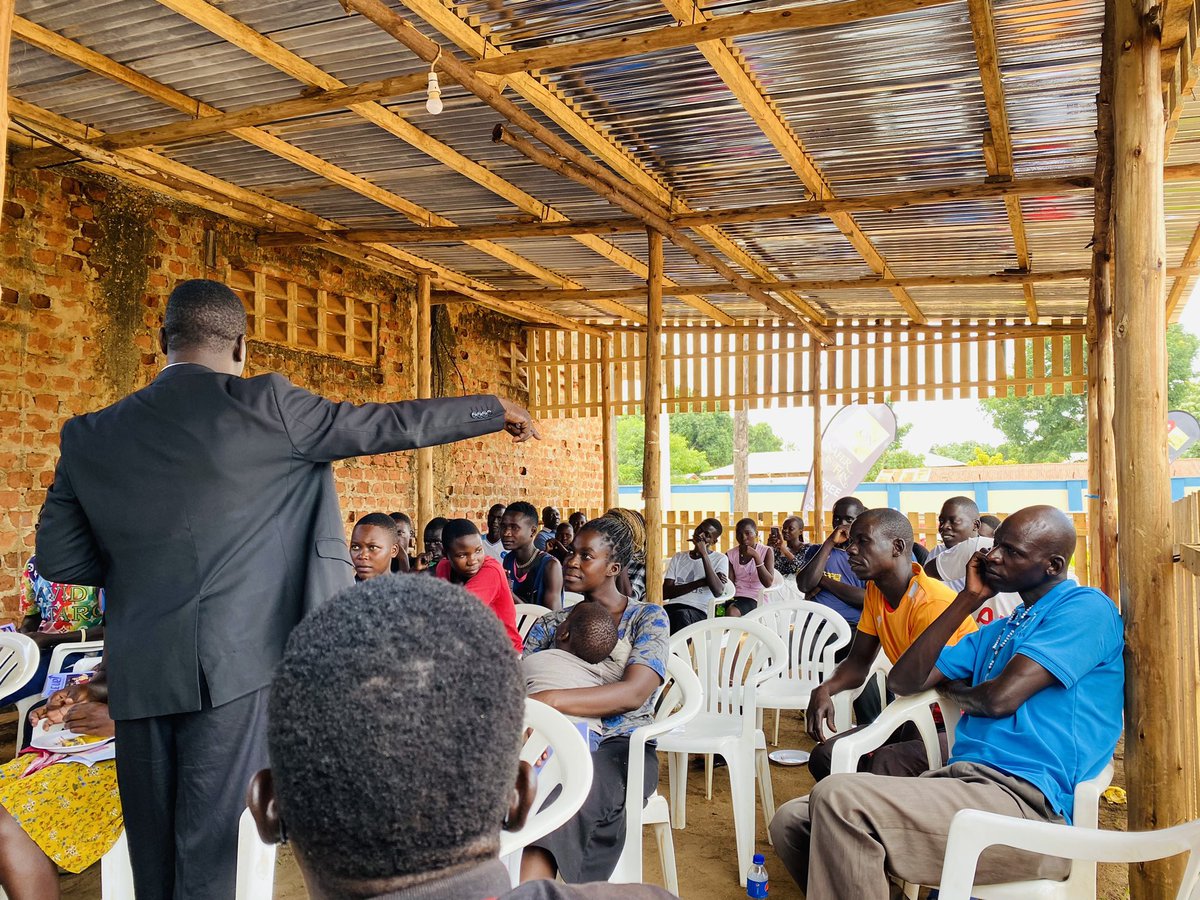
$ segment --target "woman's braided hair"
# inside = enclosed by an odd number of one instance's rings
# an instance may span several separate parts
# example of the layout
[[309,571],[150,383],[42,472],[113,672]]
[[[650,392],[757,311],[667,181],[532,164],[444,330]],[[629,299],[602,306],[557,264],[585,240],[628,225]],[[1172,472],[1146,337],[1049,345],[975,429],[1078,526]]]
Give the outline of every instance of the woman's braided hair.
[[625,570],[633,559],[634,543],[634,532],[625,517],[607,514],[586,523],[581,530],[595,532],[604,537],[609,545],[611,557]]
[[645,563],[646,533],[645,520],[642,514],[635,510],[620,508],[612,508],[605,513],[603,518],[614,518],[624,523],[629,530],[631,535],[632,545],[630,562]]

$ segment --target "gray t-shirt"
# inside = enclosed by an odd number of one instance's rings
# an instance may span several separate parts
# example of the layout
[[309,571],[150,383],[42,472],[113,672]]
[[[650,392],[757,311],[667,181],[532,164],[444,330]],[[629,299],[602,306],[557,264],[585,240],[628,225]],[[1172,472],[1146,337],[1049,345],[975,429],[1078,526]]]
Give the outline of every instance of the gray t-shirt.
[[[614,683],[622,678],[630,653],[629,641],[618,641],[611,655],[599,663],[591,664],[564,649],[554,648],[527,655],[521,661],[521,671],[526,683],[526,693],[530,695],[549,690],[596,687]],[[598,734],[602,733],[602,725],[599,717],[591,718],[568,716],[572,721],[586,722],[590,730]]]
[[[664,576],[664,580],[671,580],[677,584],[698,580],[706,576],[702,559],[692,557],[690,551],[676,553],[670,561]],[[706,585],[688,593],[667,601],[666,604],[682,604],[706,612],[714,595]],[[728,580],[729,564],[727,556],[719,551],[709,550],[709,556],[714,572]]]

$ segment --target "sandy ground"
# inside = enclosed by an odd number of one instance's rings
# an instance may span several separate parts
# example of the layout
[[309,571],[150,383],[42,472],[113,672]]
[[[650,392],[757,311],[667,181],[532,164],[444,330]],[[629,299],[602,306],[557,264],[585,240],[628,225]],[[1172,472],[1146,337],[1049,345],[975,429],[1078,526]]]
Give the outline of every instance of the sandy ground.
[[[681,897],[709,900],[732,900],[746,896],[737,880],[729,784],[724,769],[715,770],[713,800],[705,800],[703,771],[692,770],[688,784],[687,829],[673,832]],[[765,822],[758,810],[756,848],[766,856],[766,865],[771,878],[771,897],[780,900],[804,897],[767,844]],[[289,850],[283,847],[278,856],[275,896],[278,900],[303,900],[306,896],[301,877]],[[806,767],[788,768],[772,765],[772,781],[777,802],[806,794],[812,786]],[[99,900],[99,865],[78,876],[63,875],[64,900]],[[1104,900],[1121,900],[1127,896],[1127,876],[1124,866],[1101,866],[1098,896]],[[780,746],[809,749],[812,744],[804,734],[796,715],[783,714]],[[1100,827],[1108,829],[1125,829],[1125,807],[1102,801]],[[662,884],[653,834],[646,832],[645,881],[655,884]],[[1123,785],[1123,747],[1118,748],[1116,784]],[[666,794],[667,784],[664,762],[660,789]]]

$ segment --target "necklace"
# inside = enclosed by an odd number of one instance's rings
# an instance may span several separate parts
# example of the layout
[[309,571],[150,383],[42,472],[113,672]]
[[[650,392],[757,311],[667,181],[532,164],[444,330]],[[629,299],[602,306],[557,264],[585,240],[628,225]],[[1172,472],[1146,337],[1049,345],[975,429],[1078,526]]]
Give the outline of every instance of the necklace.
[[1001,651],[1017,634],[1027,623],[1032,621],[1034,617],[1033,608],[1023,605],[1008,617],[1003,633],[998,636],[991,647],[992,653],[985,675],[985,680],[989,678]]
[[528,562],[523,565],[518,562],[514,555],[513,560],[514,571],[513,572],[514,580],[519,584],[524,582],[528,576],[530,568],[544,551],[536,550]]

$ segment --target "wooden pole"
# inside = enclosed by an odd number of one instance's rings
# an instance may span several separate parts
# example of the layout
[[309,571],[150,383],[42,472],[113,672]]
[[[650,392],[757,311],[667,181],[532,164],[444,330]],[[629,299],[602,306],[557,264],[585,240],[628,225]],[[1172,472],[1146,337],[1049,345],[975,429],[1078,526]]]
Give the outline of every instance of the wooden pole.
[[619,506],[619,495],[615,413],[613,393],[614,383],[612,357],[613,351],[612,346],[613,338],[610,336],[601,340],[602,451],[603,455],[603,503],[605,510]]
[[646,525],[646,568],[647,602],[661,603],[661,589],[663,577],[663,530],[660,426],[662,417],[663,307],[662,281],[664,272],[663,235],[652,229],[648,229],[647,326],[643,408],[645,431],[643,466],[643,496]]
[[810,539],[814,543],[823,540],[823,470],[821,403],[822,399],[820,391],[822,354],[820,345],[814,341],[809,346],[811,403],[813,414],[813,447],[810,491],[813,497],[814,523],[813,533]]
[[[1164,121],[1161,87],[1161,7],[1153,0],[1114,2],[1115,45],[1113,218],[1114,226],[1114,425],[1120,510],[1120,593],[1126,628],[1126,764],[1129,830],[1142,831],[1177,825],[1197,816],[1190,799],[1198,774],[1188,768],[1186,742],[1196,742],[1196,723],[1185,716],[1184,691],[1195,691],[1195,684],[1185,684],[1184,647],[1193,646],[1197,635],[1181,633],[1173,573],[1173,532],[1166,437],[1165,240],[1163,193]],[[1131,900],[1158,900],[1173,897],[1183,871],[1182,860],[1130,865]]]
[[[427,275],[419,275],[417,283],[414,350],[416,354],[416,366],[417,380],[416,391],[418,400],[432,398],[432,346],[430,291],[430,281]],[[425,447],[417,450],[417,520],[415,524],[420,552],[424,552],[423,528],[434,517],[433,486],[433,447]]]
[[[743,399],[736,403],[733,418],[733,463],[734,509],[735,517],[741,517],[749,511],[749,459],[749,400]],[[747,333],[741,336],[742,352],[740,379],[741,379],[741,393],[745,394],[749,392],[750,352],[751,335]]]
[[6,194],[7,135],[10,124],[8,105],[8,83],[12,29],[15,6],[15,0],[0,0],[0,204],[2,204]]
[[1100,85],[1097,97],[1097,156],[1095,169],[1093,259],[1089,298],[1088,333],[1088,467],[1089,487],[1088,516],[1089,538],[1089,573],[1091,583],[1119,603],[1117,564],[1117,490],[1113,419],[1112,221],[1112,202],[1114,142],[1112,100],[1114,72],[1114,4],[1107,4],[1103,37]]

